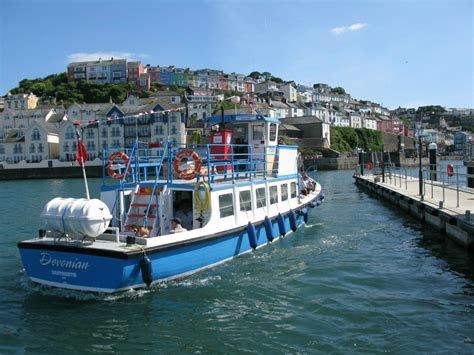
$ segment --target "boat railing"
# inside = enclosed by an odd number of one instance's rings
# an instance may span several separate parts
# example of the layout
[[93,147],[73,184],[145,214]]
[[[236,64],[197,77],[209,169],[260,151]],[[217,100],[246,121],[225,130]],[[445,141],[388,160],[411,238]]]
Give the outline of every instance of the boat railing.
[[[169,142],[162,145],[149,146],[148,143],[136,142],[132,148],[119,149],[115,148],[104,151],[104,156],[109,156],[115,152],[120,151],[128,155],[128,162],[114,165],[117,170],[119,176],[123,176],[119,181],[123,186],[145,182],[154,184],[150,180],[172,183],[179,179],[174,170],[174,162],[178,154],[184,150],[191,150],[197,154],[202,164],[200,170],[195,172],[197,180],[204,179],[211,184],[218,181],[225,181],[252,180],[258,178],[270,178],[278,175],[280,161],[279,154],[281,149],[297,149],[292,146],[277,146],[242,144],[184,144]],[[107,174],[107,160],[104,160],[103,177],[103,182],[105,186],[112,182],[117,183],[112,177]],[[194,169],[196,163],[191,159],[183,162],[186,169]]]

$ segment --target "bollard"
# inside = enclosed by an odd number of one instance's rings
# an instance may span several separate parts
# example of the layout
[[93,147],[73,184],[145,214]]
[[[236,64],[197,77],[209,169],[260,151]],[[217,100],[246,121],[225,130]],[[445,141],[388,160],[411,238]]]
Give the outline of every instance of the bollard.
[[437,181],[437,176],[436,172],[437,166],[437,144],[433,142],[429,144],[429,160],[430,170],[431,180]]
[[360,167],[360,173],[363,177],[364,173],[364,153],[362,149],[360,149],[358,154],[358,158]]
[[443,201],[439,201],[439,209],[443,209],[443,203],[444,205]]
[[468,220],[470,220],[471,212],[470,210],[466,210],[465,215],[466,213],[466,220],[470,221]]

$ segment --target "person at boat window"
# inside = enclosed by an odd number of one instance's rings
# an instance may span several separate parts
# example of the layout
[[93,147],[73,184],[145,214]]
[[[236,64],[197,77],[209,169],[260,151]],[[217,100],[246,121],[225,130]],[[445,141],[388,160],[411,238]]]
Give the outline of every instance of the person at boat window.
[[171,228],[170,233],[178,233],[187,231],[187,229],[183,228],[181,224],[182,222],[180,218],[174,218],[172,219],[171,220]]
[[175,213],[175,217],[180,219],[182,221],[181,225],[187,230],[192,230],[193,228],[193,212],[191,208],[191,201],[188,199],[184,199],[180,204],[179,208]]

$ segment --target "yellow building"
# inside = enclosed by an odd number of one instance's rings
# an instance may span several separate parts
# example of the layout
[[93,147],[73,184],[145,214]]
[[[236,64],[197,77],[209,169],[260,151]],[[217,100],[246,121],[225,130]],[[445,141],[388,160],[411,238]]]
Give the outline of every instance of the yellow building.
[[8,93],[4,103],[4,109],[33,109],[37,107],[38,97],[32,93],[26,94],[17,94],[11,95],[13,94]]

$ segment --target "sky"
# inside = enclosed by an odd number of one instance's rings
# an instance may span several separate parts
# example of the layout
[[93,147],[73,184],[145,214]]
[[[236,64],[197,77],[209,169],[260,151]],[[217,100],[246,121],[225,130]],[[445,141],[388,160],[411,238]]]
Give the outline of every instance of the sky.
[[66,71],[68,62],[111,57],[140,60],[146,64],[165,66],[172,65],[194,69],[209,68],[248,74],[253,71],[268,72],[283,79],[306,85],[321,83],[342,87],[356,99],[370,100],[391,108],[437,104],[447,107],[474,107],[474,0],[331,0],[320,1],[298,0],[171,0],[167,1],[115,0],[0,0],[0,95],[4,95],[24,78],[31,79]]

